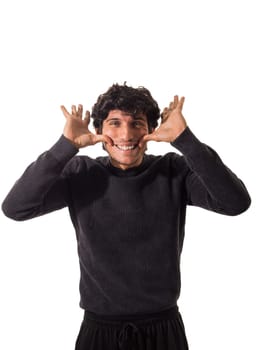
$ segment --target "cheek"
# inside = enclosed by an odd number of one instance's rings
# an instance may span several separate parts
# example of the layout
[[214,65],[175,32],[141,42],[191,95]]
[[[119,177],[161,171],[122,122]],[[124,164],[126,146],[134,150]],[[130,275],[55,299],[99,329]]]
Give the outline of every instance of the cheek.
[[142,129],[141,135],[144,136],[148,134],[149,134],[148,129],[144,129],[143,131]]
[[[108,144],[104,144],[104,149],[108,152],[106,153],[112,154],[116,152],[117,151],[115,146],[112,146]],[[108,134],[107,136],[109,136]]]
[[106,135],[112,138],[116,137],[116,131],[112,128],[102,127],[101,130],[101,134]]

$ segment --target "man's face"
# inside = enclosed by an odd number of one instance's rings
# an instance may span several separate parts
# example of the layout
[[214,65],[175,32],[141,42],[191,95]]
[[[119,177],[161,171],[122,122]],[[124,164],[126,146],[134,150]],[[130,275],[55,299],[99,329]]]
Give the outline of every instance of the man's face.
[[109,136],[113,141],[114,145],[105,144],[105,148],[110,157],[112,165],[125,170],[132,167],[135,167],[141,164],[146,148],[146,144],[139,148],[139,142],[143,136],[149,133],[147,119],[145,115],[140,115],[134,116],[120,110],[111,110],[107,117],[103,122],[102,129],[102,134]]

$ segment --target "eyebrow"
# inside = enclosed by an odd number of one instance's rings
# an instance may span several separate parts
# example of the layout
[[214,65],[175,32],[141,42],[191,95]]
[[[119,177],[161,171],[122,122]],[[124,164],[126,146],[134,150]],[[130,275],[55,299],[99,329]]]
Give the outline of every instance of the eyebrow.
[[[141,116],[134,116],[133,119],[136,120],[140,120],[144,122],[147,122],[147,120]],[[119,117],[112,117],[110,118],[105,120],[106,123],[109,122],[113,120],[121,120],[121,118]]]
[[146,122],[147,120],[147,118],[143,118],[142,116],[136,116],[136,114],[133,118],[137,120],[141,120]]

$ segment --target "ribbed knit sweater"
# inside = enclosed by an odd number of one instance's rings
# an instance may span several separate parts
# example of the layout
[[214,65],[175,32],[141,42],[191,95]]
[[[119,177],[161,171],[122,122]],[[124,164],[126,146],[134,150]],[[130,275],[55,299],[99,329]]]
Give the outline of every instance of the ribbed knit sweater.
[[250,206],[250,197],[245,187],[235,174],[225,166],[215,151],[198,140],[188,127],[171,145],[179,150],[182,155],[172,151],[163,156],[145,155],[140,166],[126,170],[113,167],[108,157],[100,157],[93,159],[87,156],[76,156],[78,151],[63,135],[51,149],[39,156],[37,160],[29,166],[8,194],[2,205],[2,209],[7,216],[16,220],[26,220],[67,206],[76,232],[81,276],[80,281],[80,307],[101,315],[116,315],[158,312],[176,305],[180,292],[180,261],[185,231],[185,217],[187,205],[194,205],[226,215],[238,215]]

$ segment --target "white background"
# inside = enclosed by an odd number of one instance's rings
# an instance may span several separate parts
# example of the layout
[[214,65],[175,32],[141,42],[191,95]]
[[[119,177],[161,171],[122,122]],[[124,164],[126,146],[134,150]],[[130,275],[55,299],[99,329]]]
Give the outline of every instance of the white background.
[[[64,122],[59,106],[82,103],[89,110],[99,94],[103,92],[113,83],[126,83],[135,87],[142,85],[149,88],[162,110],[177,93],[186,97],[184,114],[191,129],[201,140],[215,149],[224,161],[245,183],[252,197],[252,206],[246,213],[236,217],[223,216],[196,208],[188,208],[185,244],[182,256],[182,291],[179,304],[184,320],[191,350],[248,349],[259,350],[263,348],[262,331],[263,318],[262,289],[262,203],[261,171],[262,155],[261,129],[262,109],[262,37],[263,29],[260,2],[255,0],[145,1],[99,1],[65,0],[61,1],[3,0],[0,6],[1,63],[0,68],[1,134],[1,172],[0,193],[1,201],[28,164],[55,142],[62,133]],[[82,310],[78,307],[79,298],[78,289],[79,275],[76,245],[73,227],[66,209],[26,222],[14,222],[0,214],[0,348],[4,350],[24,349],[31,350],[73,350],[82,317]],[[172,150],[170,145],[149,143],[149,153],[161,154]],[[80,152],[94,156],[104,154],[100,145]]]

